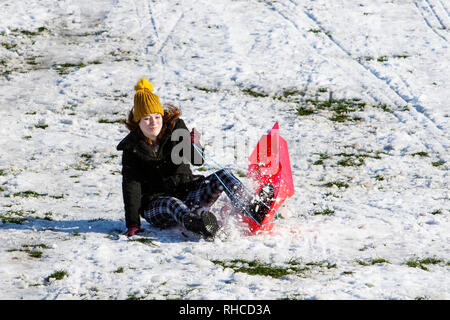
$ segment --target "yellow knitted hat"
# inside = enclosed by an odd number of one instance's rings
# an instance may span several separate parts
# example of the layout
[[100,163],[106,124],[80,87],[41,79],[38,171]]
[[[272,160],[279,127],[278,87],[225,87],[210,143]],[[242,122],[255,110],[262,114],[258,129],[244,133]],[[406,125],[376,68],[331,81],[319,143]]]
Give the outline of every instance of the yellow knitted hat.
[[134,116],[133,120],[136,122],[139,122],[141,118],[149,114],[154,113],[159,113],[164,117],[164,111],[159,99],[157,95],[152,93],[153,89],[153,85],[145,78],[141,78],[135,87],[136,92],[134,98],[134,108],[133,112]]

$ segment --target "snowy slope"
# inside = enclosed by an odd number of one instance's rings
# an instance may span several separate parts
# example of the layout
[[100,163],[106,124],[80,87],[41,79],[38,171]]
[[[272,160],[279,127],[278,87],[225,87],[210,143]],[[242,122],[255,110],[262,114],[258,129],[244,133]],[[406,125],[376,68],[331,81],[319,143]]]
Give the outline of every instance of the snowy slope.
[[[450,55],[450,5],[444,0],[361,1],[289,0],[268,1],[258,0],[178,1],[45,1],[30,0],[17,2],[4,0],[0,5],[0,243],[0,299],[450,299],[449,175]],[[212,243],[176,229],[160,231],[143,222],[146,232],[130,239],[122,235],[125,229],[121,189],[120,154],[114,147],[128,132],[119,122],[132,106],[134,85],[143,75],[151,81],[162,101],[181,107],[186,123],[202,132],[210,162],[195,173],[207,175],[223,165],[237,174],[247,171],[247,158],[257,141],[278,121],[283,138],[288,142],[296,192],[283,206],[272,232],[250,236],[235,215],[221,216],[220,209],[228,202],[224,195],[212,208],[223,225],[223,233]],[[267,273],[252,274],[248,270],[255,263],[267,268]],[[279,277],[269,273],[277,268],[288,273]],[[346,112],[333,110],[340,101]],[[297,109],[310,111],[314,114],[297,113]],[[54,272],[64,271],[60,280]]]

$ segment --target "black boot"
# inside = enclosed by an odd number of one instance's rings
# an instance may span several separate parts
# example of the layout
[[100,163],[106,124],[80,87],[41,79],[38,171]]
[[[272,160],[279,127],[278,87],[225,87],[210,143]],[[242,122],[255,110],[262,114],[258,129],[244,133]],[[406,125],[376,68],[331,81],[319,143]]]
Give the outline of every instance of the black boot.
[[194,213],[190,213],[184,216],[184,220],[183,222],[186,229],[192,232],[199,234],[207,239],[212,239],[215,235],[219,228],[216,217],[211,212],[207,211],[203,211],[200,216]]
[[274,187],[270,184],[265,184],[261,189],[256,197],[252,201],[249,207],[249,211],[252,217],[260,224],[261,224],[268,212],[274,200]]

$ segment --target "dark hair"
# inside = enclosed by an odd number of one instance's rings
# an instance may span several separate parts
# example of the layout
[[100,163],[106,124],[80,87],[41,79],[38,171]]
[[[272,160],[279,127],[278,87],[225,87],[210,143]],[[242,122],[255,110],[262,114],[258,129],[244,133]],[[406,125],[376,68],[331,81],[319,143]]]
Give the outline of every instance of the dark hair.
[[[159,143],[164,136],[167,130],[171,130],[174,128],[176,120],[181,116],[181,110],[173,105],[171,104],[165,104],[164,107],[163,125],[161,130],[157,137],[157,143]],[[133,108],[129,112],[127,120],[123,120],[123,122],[127,128],[131,131],[137,131],[145,139],[147,143],[151,145],[152,141],[144,136],[139,126],[139,123],[134,121],[134,117]]]

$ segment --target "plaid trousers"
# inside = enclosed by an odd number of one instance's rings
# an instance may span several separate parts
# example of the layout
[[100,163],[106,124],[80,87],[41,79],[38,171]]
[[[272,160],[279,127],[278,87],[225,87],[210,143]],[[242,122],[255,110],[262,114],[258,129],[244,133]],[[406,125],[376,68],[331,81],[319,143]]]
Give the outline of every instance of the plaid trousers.
[[206,177],[192,190],[188,193],[184,199],[180,199],[173,197],[160,197],[153,200],[143,212],[144,218],[152,225],[161,228],[166,228],[178,225],[184,226],[184,215],[193,212],[199,213],[203,210],[213,205],[220,195],[224,191],[231,200],[234,206],[242,210],[248,206],[251,200],[251,197],[238,179],[227,170],[222,169]]

